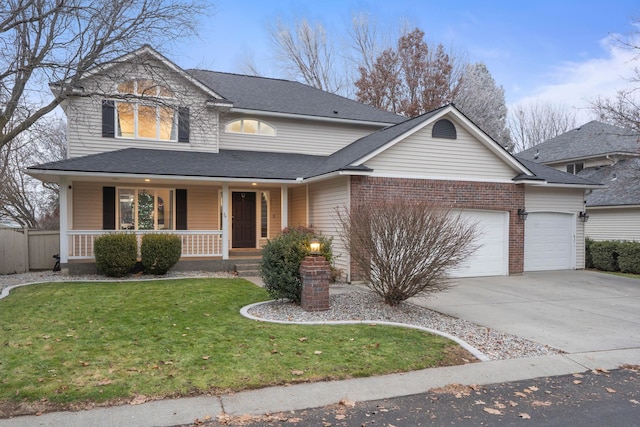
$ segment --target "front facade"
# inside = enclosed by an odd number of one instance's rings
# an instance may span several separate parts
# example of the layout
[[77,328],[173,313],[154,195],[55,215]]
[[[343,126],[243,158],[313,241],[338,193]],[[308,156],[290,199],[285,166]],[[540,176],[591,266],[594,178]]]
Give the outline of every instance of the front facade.
[[[590,181],[535,165],[536,170],[510,155],[451,105],[410,120],[293,82],[197,70],[184,71],[147,46],[87,75],[80,87],[52,86],[68,93],[64,108],[68,118],[68,160],[29,167],[28,173],[42,180],[60,183],[61,262],[71,270],[93,264],[93,239],[108,232],[180,234],[184,248],[181,260],[205,269],[215,261],[229,269],[236,257],[255,252],[288,226],[311,226],[334,239],[335,262],[346,280],[352,280],[351,262],[339,238],[335,211],[366,201],[394,197],[429,200],[450,208],[481,225],[480,250],[453,274],[457,276],[504,275],[545,268],[583,268],[584,224],[577,219],[583,210],[584,190],[598,187]],[[552,231],[559,226],[566,232],[570,247]],[[552,247],[557,249],[552,257],[546,253]],[[528,220],[518,213],[529,213]]]
[[589,189],[585,195],[586,211],[589,216],[585,228],[586,237],[596,240],[640,240],[640,137],[631,130],[596,121],[592,121],[577,128],[542,143],[517,155],[519,157],[545,165],[602,184],[602,188]]

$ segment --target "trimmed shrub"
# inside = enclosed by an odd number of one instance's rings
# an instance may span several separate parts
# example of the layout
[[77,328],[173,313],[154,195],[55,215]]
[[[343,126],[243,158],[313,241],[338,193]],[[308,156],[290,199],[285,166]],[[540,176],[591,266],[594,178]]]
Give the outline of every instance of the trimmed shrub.
[[590,239],[589,237],[585,238],[585,268],[587,269],[591,269],[595,268],[594,266],[592,257],[591,252],[591,245],[593,244],[594,240]]
[[299,267],[304,258],[309,255],[309,241],[315,237],[321,241],[321,255],[325,257],[330,264],[332,260],[332,239],[315,234],[311,228],[303,227],[287,228],[277,237],[269,240],[262,250],[262,260],[260,266],[260,272],[265,288],[273,299],[288,299],[293,302],[299,304],[301,300],[302,290],[302,280],[299,273]]
[[640,242],[624,242],[619,244],[619,249],[618,264],[621,272],[626,273],[640,274]]
[[121,233],[102,235],[94,240],[94,254],[98,271],[110,277],[122,277],[129,273],[134,267],[137,261],[137,240],[134,234]]
[[620,242],[614,241],[595,241],[591,243],[590,248],[591,256],[594,267],[599,270],[615,272],[620,270],[618,262]]
[[146,234],[142,236],[141,251],[141,263],[145,274],[164,275],[172,267],[177,263],[180,258],[182,249],[181,244],[181,237],[171,234]]

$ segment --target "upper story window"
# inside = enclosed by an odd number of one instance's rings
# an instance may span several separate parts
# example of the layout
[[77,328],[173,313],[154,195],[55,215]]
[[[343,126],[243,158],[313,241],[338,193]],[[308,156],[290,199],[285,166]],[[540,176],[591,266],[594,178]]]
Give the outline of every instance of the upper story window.
[[174,93],[164,86],[157,84],[150,80],[141,79],[139,80],[128,80],[117,85],[117,92],[126,99],[110,100],[104,100],[102,104],[102,136],[107,137],[185,142],[189,142],[189,108],[175,108],[168,102],[162,102],[162,98],[170,100]]
[[239,119],[227,123],[225,126],[225,132],[230,133],[236,133],[253,134],[269,136],[276,136],[276,131],[274,127],[265,122],[253,119]]
[[566,172],[572,174],[577,174],[584,169],[584,162],[576,162],[578,163],[567,164],[566,167]]

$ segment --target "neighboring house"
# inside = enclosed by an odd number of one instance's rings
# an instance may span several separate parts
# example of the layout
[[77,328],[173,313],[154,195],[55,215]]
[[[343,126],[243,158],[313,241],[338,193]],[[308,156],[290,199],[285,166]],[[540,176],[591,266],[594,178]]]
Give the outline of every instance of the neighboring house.
[[[583,209],[584,189],[599,188],[591,181],[513,157],[451,105],[409,120],[296,82],[198,70],[183,70],[147,46],[97,69],[76,87],[52,86],[69,94],[63,107],[68,117],[68,159],[29,167],[27,172],[38,179],[60,183],[61,262],[73,272],[93,265],[93,238],[122,229],[140,234],[170,232],[182,236],[183,252],[179,268],[229,268],[244,254],[252,254],[288,226],[310,225],[333,238],[337,267],[343,270],[346,281],[352,278],[350,258],[338,237],[336,210],[361,202],[396,197],[428,200],[461,212],[480,226],[479,251],[454,273],[458,276],[506,275],[531,270],[584,268],[584,225],[578,218]],[[529,212],[525,222],[518,213]]]
[[596,240],[633,240],[640,241],[640,135],[630,130],[596,121],[592,121],[582,126],[551,139],[518,154],[517,157],[555,168],[603,184],[606,188],[588,190],[585,199],[589,217],[586,226],[586,236]]

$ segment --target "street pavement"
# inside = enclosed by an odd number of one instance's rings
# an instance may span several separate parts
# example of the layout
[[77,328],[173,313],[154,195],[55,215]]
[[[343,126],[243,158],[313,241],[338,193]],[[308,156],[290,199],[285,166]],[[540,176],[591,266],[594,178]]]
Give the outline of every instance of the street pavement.
[[456,384],[481,386],[603,370],[613,371],[623,365],[640,365],[640,285],[638,281],[599,273],[579,271],[529,273],[519,276],[463,279],[454,288],[431,299],[414,299],[415,303],[483,325],[561,349],[567,353],[541,357],[501,360],[374,377],[261,389],[220,396],[205,396],[157,401],[134,406],[128,405],[74,412],[62,412],[0,420],[0,427],[27,426],[174,426],[215,419],[220,414],[235,417],[322,408],[342,402],[366,402],[414,395]]

